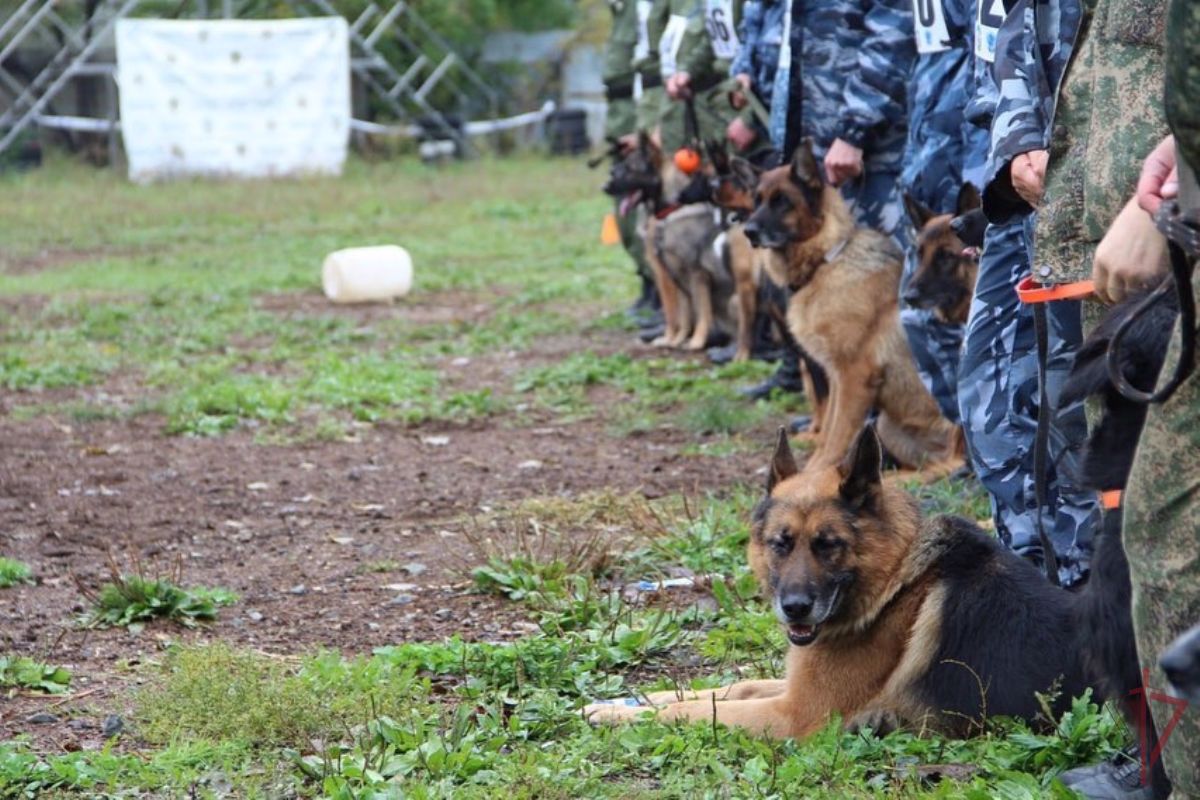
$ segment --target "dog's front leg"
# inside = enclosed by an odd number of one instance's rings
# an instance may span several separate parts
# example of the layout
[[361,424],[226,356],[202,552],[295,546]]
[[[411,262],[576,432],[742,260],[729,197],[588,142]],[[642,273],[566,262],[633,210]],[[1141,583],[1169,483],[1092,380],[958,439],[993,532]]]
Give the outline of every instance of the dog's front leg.
[[741,700],[770,697],[781,695],[786,690],[786,681],[773,679],[742,681],[726,686],[713,689],[697,690],[684,689],[655,692],[645,695],[648,703],[655,706],[663,706],[685,701],[710,699],[714,697],[719,701]]
[[[682,721],[700,723],[713,722],[776,738],[804,737],[820,729],[828,718],[817,719],[815,715],[800,713],[801,709],[785,695],[770,698],[726,701],[709,698],[671,704],[657,710],[651,718],[664,722]],[[637,720],[651,710],[647,707],[600,706],[589,708],[588,719],[595,724],[615,724]]]
[[809,464],[827,466],[840,463],[849,451],[851,445],[864,424],[874,401],[874,393],[871,388],[873,384],[871,371],[857,366],[846,370],[829,370],[830,398],[821,443]]
[[695,321],[695,328],[685,347],[688,351],[700,351],[706,347],[713,325],[712,289],[711,280],[707,272],[701,266],[695,266],[689,272],[690,295],[692,302],[693,317]]

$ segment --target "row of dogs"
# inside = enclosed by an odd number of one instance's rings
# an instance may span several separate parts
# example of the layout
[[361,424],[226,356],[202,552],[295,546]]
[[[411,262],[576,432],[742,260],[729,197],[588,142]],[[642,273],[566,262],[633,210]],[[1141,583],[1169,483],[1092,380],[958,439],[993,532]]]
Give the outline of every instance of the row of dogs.
[[[919,376],[899,318],[899,288],[904,255],[890,237],[857,225],[838,190],[825,185],[809,141],[802,143],[789,165],[765,172],[712,146],[699,179],[683,176],[648,137],[641,136],[637,147],[615,161],[606,191],[621,198],[624,208],[637,201],[648,206],[647,252],[662,302],[666,330],[655,345],[702,350],[718,332],[733,331],[737,345],[735,359],[749,358],[761,287],[767,281],[790,290],[786,311],[777,328],[802,352],[802,376],[813,408],[811,432],[816,438],[812,461],[826,465],[839,462],[874,409],[878,433],[888,454],[903,468],[950,472],[963,464],[964,442],[960,429],[944,417]],[[920,228],[921,263],[909,290],[947,320],[965,321],[972,289],[977,265],[949,225],[952,215],[935,215],[911,200],[909,206]],[[968,189],[959,200],[962,211],[978,205],[978,195]]]
[[[881,474],[885,449],[902,465],[919,467],[960,457],[961,439],[918,379],[897,313],[902,254],[887,236],[856,226],[839,192],[824,184],[809,141],[802,144],[788,164],[765,172],[710,148],[700,209],[678,218],[680,195],[697,187],[678,176],[646,137],[615,163],[607,191],[649,205],[648,248],[659,282],[667,324],[662,344],[700,349],[714,324],[733,324],[743,359],[748,353],[746,322],[763,276],[789,288],[786,330],[828,379],[829,395],[818,414],[821,433],[810,459],[800,468],[782,429],[770,464],[765,496],[754,512],[747,557],[790,641],[783,680],[751,681],[697,693],[662,692],[645,698],[660,719],[712,720],[780,737],[807,737],[837,713],[848,726],[907,726],[964,736],[981,731],[989,716],[1013,716],[1045,724],[1039,693],[1048,696],[1056,716],[1089,687],[1098,700],[1115,700],[1136,724],[1142,712],[1132,700],[1142,681],[1131,616],[1131,584],[1117,514],[1098,537],[1091,578],[1080,592],[1053,587],[1039,570],[966,520],[953,517],[922,519],[915,500]],[[1106,363],[1111,336],[1141,298],[1114,308],[1081,349],[1063,392],[1064,403],[1098,395],[1104,412],[1082,455],[1078,485],[1098,491],[1124,488],[1147,409],[1124,398],[1112,385]],[[965,322],[977,268],[949,215],[936,215],[909,200],[909,214],[919,226],[919,267],[905,298],[929,306],[946,321]],[[1154,387],[1178,308],[1170,296],[1138,320],[1118,361],[1127,381],[1142,390]],[[1159,662],[1179,693],[1200,703],[1200,626],[1179,639]],[[647,708],[598,703],[584,709],[592,721],[614,722],[639,717]],[[724,250],[712,247],[713,205],[742,219],[726,230]],[[958,201],[960,215],[978,206],[978,196],[966,189]],[[1170,788],[1159,765],[1151,776],[1160,797]],[[878,419],[863,426],[873,407]],[[674,248],[692,240],[704,246]]]

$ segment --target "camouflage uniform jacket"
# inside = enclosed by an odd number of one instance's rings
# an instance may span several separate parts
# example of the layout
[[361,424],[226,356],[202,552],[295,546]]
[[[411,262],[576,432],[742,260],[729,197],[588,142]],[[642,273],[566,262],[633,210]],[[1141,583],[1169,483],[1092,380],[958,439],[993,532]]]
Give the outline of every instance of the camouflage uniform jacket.
[[741,22],[738,29],[739,50],[730,67],[730,75],[746,74],[750,76],[753,90],[765,106],[770,104],[783,41],[787,0],[748,0],[743,7]]
[[633,132],[636,128],[634,107],[635,99],[635,72],[633,64],[639,33],[639,25],[636,0],[609,0],[609,6],[612,13],[612,26],[606,49],[603,76],[608,107],[606,122],[606,136],[620,136]]
[[1183,158],[1195,170],[1200,170],[1200,5],[1192,0],[1170,0],[1166,65],[1166,113],[1175,136],[1177,149]]
[[1005,20],[999,39],[995,76],[1000,96],[992,125],[992,150],[984,196],[985,210],[992,221],[1003,221],[1032,210],[1013,190],[1010,171],[1012,158],[1034,149],[1048,149],[1050,156],[1035,232],[1035,277],[1044,282],[1067,282],[1090,276],[1095,247],[1135,187],[1142,160],[1167,131],[1159,96],[1163,80],[1164,0],[1021,0]]
[[699,93],[712,88],[728,77],[730,64],[738,49],[737,28],[741,16],[742,0],[655,0],[649,17],[648,30],[651,49],[658,49],[657,62],[663,82],[677,71],[690,75],[692,88]]
[[971,50],[974,4],[971,0],[921,0],[919,7],[921,18],[914,18],[918,54],[909,86],[908,149],[900,184],[917,199],[940,214],[952,210],[962,183],[964,166],[976,152],[986,148],[981,131],[975,132],[965,125],[964,115],[973,82],[974,57]]
[[792,43],[793,60],[788,142],[805,135],[814,138],[816,156],[821,160],[834,140],[839,138],[864,150],[864,163],[871,172],[900,172],[907,135],[907,92],[915,54],[912,30],[912,0],[793,0]]

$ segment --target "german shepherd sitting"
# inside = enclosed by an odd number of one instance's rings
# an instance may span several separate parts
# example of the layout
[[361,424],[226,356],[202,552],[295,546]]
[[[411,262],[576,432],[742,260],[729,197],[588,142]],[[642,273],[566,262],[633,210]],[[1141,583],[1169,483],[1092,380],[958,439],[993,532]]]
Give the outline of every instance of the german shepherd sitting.
[[822,366],[829,379],[830,392],[821,435],[810,463],[821,467],[837,464],[845,455],[873,407],[879,409],[878,431],[888,452],[904,467],[921,468],[936,464],[951,471],[961,463],[963,450],[962,430],[941,415],[937,403],[921,381],[899,318],[899,285],[903,257],[897,245],[884,234],[856,226],[839,191],[823,183],[822,173],[813,157],[811,140],[805,139],[789,164],[765,173],[757,183],[755,209],[745,225],[746,234],[755,247],[774,249],[780,256],[765,263],[775,281],[792,289],[787,322],[798,344]]
[[959,192],[955,214],[937,214],[907,193],[903,196],[907,213],[917,231],[917,266],[902,294],[904,301],[915,308],[931,309],[940,321],[951,324],[966,324],[978,273],[978,257],[953,227],[953,221],[982,206],[977,189],[971,183],[964,183]]
[[665,330],[653,345],[698,351],[728,339],[735,327],[734,280],[729,267],[730,247],[719,239],[722,232],[711,205],[704,203],[683,206],[673,199],[687,184],[687,178],[665,158],[660,147],[642,132],[636,148],[615,162],[605,192],[622,199],[622,214],[633,204],[645,203],[650,211],[646,234],[647,256],[663,306]]
[[[1089,687],[1085,642],[1089,633],[1079,623],[1080,596],[1052,586],[1035,567],[962,518],[938,517],[923,523],[913,497],[881,480],[881,445],[872,426],[860,432],[843,463],[800,472],[783,430],[769,467],[766,496],[754,512],[748,560],[789,639],[784,680],[751,681],[681,697],[673,691],[648,696],[660,720],[716,721],[777,737],[805,737],[819,730],[837,713],[848,726],[900,724],[959,736],[979,733],[988,717],[1004,714],[1043,723],[1037,692],[1051,694],[1056,716]],[[651,708],[596,704],[584,709],[591,720],[609,722],[634,719]]]

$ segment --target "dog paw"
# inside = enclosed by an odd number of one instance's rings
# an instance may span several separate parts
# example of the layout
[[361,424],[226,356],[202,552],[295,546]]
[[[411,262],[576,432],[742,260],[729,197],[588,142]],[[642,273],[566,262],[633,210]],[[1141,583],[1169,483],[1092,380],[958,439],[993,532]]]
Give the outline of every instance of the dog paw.
[[656,338],[650,343],[652,347],[663,348],[668,348],[673,346],[670,339],[664,335]]
[[628,699],[593,703],[583,707],[581,713],[586,720],[593,725],[614,725],[629,722],[636,720],[645,713],[653,710],[650,706],[630,705],[626,703],[636,703],[632,698]]

